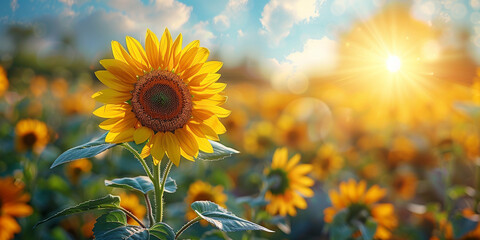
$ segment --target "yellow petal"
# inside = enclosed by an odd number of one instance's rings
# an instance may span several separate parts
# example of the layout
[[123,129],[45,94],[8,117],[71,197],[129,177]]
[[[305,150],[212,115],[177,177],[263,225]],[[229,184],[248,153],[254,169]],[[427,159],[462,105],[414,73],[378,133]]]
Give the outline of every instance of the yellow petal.
[[216,134],[222,134],[226,132],[226,128],[224,126],[220,121],[217,116],[214,115],[209,118],[205,120],[204,119],[204,123],[210,127]]
[[180,147],[179,142],[175,135],[170,132],[165,132],[163,140],[164,145],[166,149],[167,155],[172,162],[177,166],[179,165],[180,159]]
[[118,79],[126,83],[135,83],[137,80],[135,72],[131,69],[133,68],[129,65],[119,60],[113,59],[102,59],[104,60],[100,60],[100,64],[108,71],[115,75]]
[[106,142],[115,143],[129,142],[133,140],[133,134],[135,130],[134,128],[130,128],[130,129],[120,132],[114,132],[110,131],[107,135],[105,139]]
[[209,73],[216,73],[223,65],[223,63],[218,61],[209,61],[204,64],[202,68],[199,72],[198,74]]
[[123,118],[112,118],[108,119],[99,124],[99,127],[102,129],[106,130],[110,130],[116,123],[122,119]]
[[144,142],[152,136],[153,136],[153,130],[147,127],[141,126],[143,127],[141,127],[137,129],[136,130],[133,137],[136,144],[139,144]]
[[129,52],[133,59],[140,63],[147,68],[143,70],[148,71],[150,66],[149,66],[147,57],[145,52],[143,48],[139,42],[135,39],[127,35],[126,39],[127,47]]
[[[221,74],[211,73],[206,73],[199,75],[198,73],[189,83],[189,85],[199,87],[204,86],[202,87],[207,87],[214,83],[220,78]],[[204,77],[202,79],[202,76],[206,76]],[[199,88],[202,89],[204,88]]]
[[195,137],[195,141],[196,140],[200,150],[207,153],[213,153],[213,148],[210,143],[205,137],[205,135],[197,130],[194,131],[191,126],[191,124],[187,124],[187,130],[193,133],[192,135]]
[[114,56],[118,54],[118,59],[116,56],[115,58],[127,64],[135,74],[136,75],[142,75],[142,70],[143,70],[147,69],[145,65],[140,62],[139,62],[132,58],[119,42],[115,41],[112,41],[112,49],[114,52]]
[[197,53],[199,48],[197,47],[195,47],[191,49],[184,54],[182,56],[176,70],[177,73],[181,73],[185,70],[190,67],[192,63],[195,58],[196,54]]
[[222,118],[227,117],[230,115],[231,111],[223,108],[219,106],[205,105],[201,105],[195,104],[193,108],[196,109],[200,109],[211,112],[212,113],[217,115],[217,116]]
[[199,63],[197,64],[196,64],[187,69],[182,73],[180,77],[186,81],[189,82],[191,77],[195,76],[195,75],[201,68],[203,64],[204,63]]
[[92,99],[93,98],[97,101],[104,103],[111,104],[116,104],[123,103],[131,99],[132,97],[131,93],[119,92],[115,90],[108,88],[110,89],[105,89],[97,92],[92,95]]
[[[153,137],[151,141],[152,141],[152,146],[150,151],[152,156],[154,159],[154,163],[158,161],[159,162],[162,160],[165,153],[165,147],[163,143],[162,144],[164,135],[162,132],[157,132]],[[155,164],[156,165],[159,163]]]
[[182,150],[189,156],[197,156],[199,148],[198,149],[198,144],[195,140],[194,136],[184,128],[180,129],[175,130],[175,135],[176,135],[179,142]]
[[[177,36],[177,37],[174,43],[177,43],[174,54],[174,59],[173,64],[174,68],[176,68],[180,60],[181,56],[181,51],[182,53],[181,46],[182,48],[183,37],[181,33]],[[179,46],[180,50],[177,49]]]
[[226,85],[225,83],[214,83],[204,89],[200,87],[200,88],[195,87],[191,86],[190,89],[191,92],[195,97],[196,95],[204,97],[208,97],[212,96],[221,92],[225,89]]
[[103,106],[102,106],[94,111],[93,114],[99,117],[106,118],[118,118],[123,117],[129,112],[131,112],[132,108],[129,104],[107,104]]
[[126,84],[126,83],[122,81],[117,79],[113,74],[108,71],[104,70],[99,70],[101,71],[96,71],[95,74],[100,81],[105,85],[110,88],[121,92],[129,92],[133,90],[135,85],[131,84]]
[[200,47],[195,58],[193,62],[193,64],[201,63],[205,63],[209,55],[209,50],[207,48],[201,47]]
[[175,59],[178,58],[179,58],[182,46],[182,39],[181,34],[173,43],[172,47],[170,51],[170,56],[168,60],[168,65],[166,62],[166,64],[168,67],[168,69],[172,69],[175,67],[176,67]]
[[160,66],[160,60],[159,45],[158,40],[154,33],[149,30],[147,30],[146,43],[145,42],[146,54],[148,59],[153,69],[158,69]]
[[160,56],[162,60],[160,64],[163,69],[167,69],[165,68],[168,67],[168,63],[167,60],[169,60],[170,56],[170,51],[172,43],[172,39],[169,31],[167,27],[164,32],[160,41]]

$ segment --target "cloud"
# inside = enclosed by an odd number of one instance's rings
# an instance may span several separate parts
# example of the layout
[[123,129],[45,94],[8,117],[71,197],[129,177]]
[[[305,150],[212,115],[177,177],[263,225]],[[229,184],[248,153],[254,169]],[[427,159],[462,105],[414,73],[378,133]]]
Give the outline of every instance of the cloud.
[[274,87],[278,89],[287,89],[295,93],[301,93],[307,89],[308,85],[308,78],[311,76],[327,75],[333,72],[337,66],[338,54],[338,43],[326,37],[319,39],[308,39],[305,43],[302,51],[294,52],[286,56],[284,61],[279,61],[276,59],[269,59],[269,71],[267,72]]
[[18,1],[19,0],[11,0],[10,5],[11,8],[14,13],[19,6]]
[[218,15],[214,17],[213,22],[217,30],[223,31],[229,28],[230,26],[230,18],[233,18],[239,15],[240,12],[245,10],[248,2],[248,0],[229,0],[225,9]]
[[286,37],[290,34],[290,30],[294,25],[304,21],[307,22],[311,19],[319,16],[319,7],[323,4],[324,0],[300,0],[296,1],[286,0],[271,0],[264,7],[260,21],[263,27],[262,31],[260,33],[269,35],[274,41],[276,43]]
[[207,21],[203,21],[196,24],[195,24],[189,32],[191,33],[188,35],[194,39],[197,39],[201,41],[201,45],[210,48],[213,46],[213,41],[216,37],[211,31],[207,30],[208,28],[209,23]]

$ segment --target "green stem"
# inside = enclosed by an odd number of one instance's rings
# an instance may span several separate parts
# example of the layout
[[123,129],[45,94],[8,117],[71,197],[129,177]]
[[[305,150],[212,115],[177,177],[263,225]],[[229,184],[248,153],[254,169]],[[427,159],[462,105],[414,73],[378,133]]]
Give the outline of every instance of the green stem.
[[480,158],[476,158],[478,159],[475,159],[475,190],[476,188],[475,197],[475,201],[474,210],[477,214],[478,212],[480,200]]
[[122,143],[121,145],[126,149],[129,151],[139,160],[143,167],[146,173],[152,182],[155,180],[148,166],[145,161],[141,156],[130,144],[126,143]]
[[125,215],[127,215],[133,219],[140,224],[143,228],[147,228],[136,216],[124,208],[120,207],[120,211],[121,210],[127,214]]
[[151,203],[149,197],[147,193],[145,194],[144,195],[148,214],[150,227],[154,225],[154,219],[152,209]]
[[163,214],[161,212],[162,210],[160,206],[163,204],[161,199],[160,190],[160,163],[159,163],[153,168],[154,172],[154,178],[153,183],[154,183],[155,203],[155,221],[156,223],[161,222],[161,218],[159,217]]
[[197,217],[187,223],[183,226],[182,227],[176,234],[175,237],[175,239],[179,239],[177,238],[187,229],[194,224],[202,219],[200,216],[197,216]]
[[166,180],[173,164],[173,162],[169,160],[165,169],[162,177],[162,181],[160,187],[159,198],[160,202],[159,206],[157,206],[159,209],[160,214],[159,219],[161,223],[163,220],[163,197],[165,186]]

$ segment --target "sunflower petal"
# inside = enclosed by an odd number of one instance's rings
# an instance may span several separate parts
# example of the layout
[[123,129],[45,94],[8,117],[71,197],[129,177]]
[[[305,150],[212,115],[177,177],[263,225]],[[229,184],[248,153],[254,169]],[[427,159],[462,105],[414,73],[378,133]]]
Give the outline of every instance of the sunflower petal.
[[145,52],[143,48],[139,42],[135,39],[127,35],[126,39],[127,47],[129,52],[133,59],[135,59],[139,64],[140,62],[144,70],[148,71],[150,66],[149,66],[147,57]]
[[209,73],[215,73],[220,70],[220,69],[223,65],[223,63],[218,61],[209,61],[204,64],[202,68],[199,72],[198,74]]
[[163,143],[166,149],[167,155],[172,162],[177,166],[179,165],[180,161],[180,146],[179,142],[177,138],[173,133],[169,132],[165,132],[163,139]]
[[136,75],[137,74],[133,71],[131,66],[119,60],[113,59],[102,59],[104,60],[100,60],[100,64],[108,71],[115,75],[118,79],[126,83],[135,83],[137,80]]
[[143,127],[137,128],[133,136],[136,144],[140,144],[144,142],[148,139],[152,137],[154,132],[153,131],[153,130],[147,127],[141,126]]
[[164,134],[161,132],[159,132],[155,134],[152,139],[152,144],[150,152],[154,160],[154,164],[156,165],[160,163],[161,159],[162,160],[165,153],[165,147],[163,143]]
[[135,130],[134,128],[130,128],[130,129],[120,132],[114,132],[110,131],[107,135],[105,139],[106,142],[113,143],[119,143],[133,141],[133,134]]
[[93,114],[99,117],[104,118],[118,118],[125,117],[128,112],[131,112],[132,108],[129,104],[107,104],[105,105],[100,107],[93,112]]
[[132,97],[131,93],[120,92],[113,89],[108,88],[97,92],[92,95],[92,99],[93,98],[97,101],[104,103],[111,104],[117,104],[126,102],[126,101],[131,99]]
[[129,92],[133,90],[135,85],[131,84],[127,84],[117,79],[113,74],[108,71],[104,70],[99,70],[101,71],[96,71],[95,74],[100,81],[105,85],[110,88],[120,92]]

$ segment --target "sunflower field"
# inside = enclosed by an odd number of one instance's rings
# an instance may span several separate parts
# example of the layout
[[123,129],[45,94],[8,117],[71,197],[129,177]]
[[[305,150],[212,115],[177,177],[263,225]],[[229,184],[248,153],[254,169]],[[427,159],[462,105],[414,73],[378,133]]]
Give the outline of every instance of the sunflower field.
[[302,0],[298,1],[276,0],[200,0],[119,0],[99,1],[77,0],[42,1],[12,0],[0,4],[0,240],[29,239],[231,240],[291,239],[314,240],[411,240],[480,240],[480,1],[426,0]]

